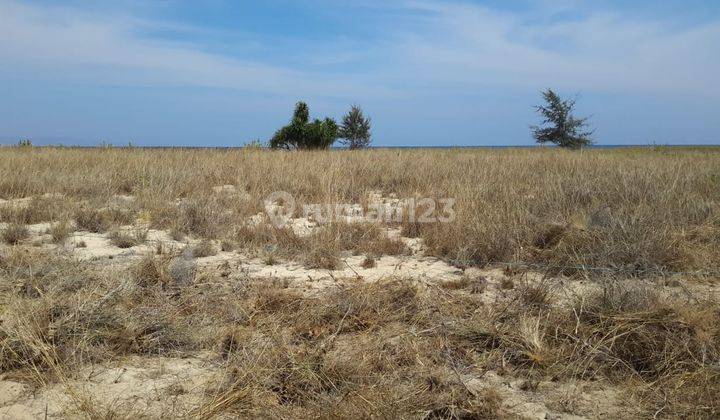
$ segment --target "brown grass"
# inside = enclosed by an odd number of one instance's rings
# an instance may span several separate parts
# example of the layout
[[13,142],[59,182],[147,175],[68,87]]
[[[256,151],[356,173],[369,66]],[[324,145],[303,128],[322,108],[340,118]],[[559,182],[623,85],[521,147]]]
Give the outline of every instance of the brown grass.
[[66,217],[72,211],[72,203],[67,199],[56,197],[32,196],[27,203],[22,203],[0,206],[0,222],[5,222],[25,224],[34,224],[53,221]]
[[96,209],[86,208],[80,208],[75,213],[75,219],[78,229],[96,233],[106,232],[111,227],[112,223],[107,213]]
[[451,280],[441,283],[441,287],[452,290],[466,290],[472,293],[482,293],[486,290],[487,286],[487,280],[483,277],[475,277],[463,276],[460,278],[455,280]]
[[194,258],[202,258],[217,255],[217,250],[211,241],[205,240],[192,247],[191,251]]
[[9,245],[15,245],[26,239],[30,236],[27,228],[25,225],[14,223],[12,223],[3,228],[1,236],[3,242]]
[[[38,149],[29,153],[10,148],[3,150],[3,166],[0,170],[0,198],[26,197],[46,193],[64,193],[69,199],[107,200],[112,194],[135,194],[137,210],[148,211],[159,226],[171,226],[195,236],[214,238],[240,224],[246,216],[262,210],[262,199],[275,190],[293,193],[299,205],[307,203],[362,202],[369,191],[378,190],[404,197],[455,197],[457,219],[451,224],[404,224],[406,235],[423,237],[433,254],[465,264],[484,264],[499,261],[518,261],[575,267],[611,265],[634,275],[663,270],[701,270],[716,265],[720,227],[718,211],[719,154],[714,148],[673,150],[634,149],[588,151],[577,153],[553,150],[500,150],[392,151],[279,153],[259,151],[185,151]],[[124,220],[109,221],[95,210],[80,210],[77,214],[79,230],[104,231]],[[232,184],[252,199],[212,195],[211,186]],[[45,215],[11,216],[26,224],[51,218]],[[32,213],[48,206],[31,205]],[[568,275],[579,270],[561,268]],[[124,219],[118,213],[110,219]]]
[[[720,304],[711,298],[667,295],[645,280],[671,270],[718,272],[720,257],[720,154],[715,150],[595,150],[576,153],[553,150],[442,150],[281,153],[263,151],[89,150],[38,148],[28,150],[2,149],[0,198],[35,197],[28,207],[0,205],[4,242],[21,245],[0,247],[0,375],[41,384],[60,382],[96,362],[122,361],[125,356],[214,354],[217,375],[187,417],[255,417],[496,418],[517,415],[500,391],[472,389],[467,378],[481,378],[488,370],[527,380],[529,392],[540,392],[537,383],[588,382],[618,389],[635,400],[627,415],[712,418],[720,415]],[[363,203],[371,190],[406,197],[455,197],[457,219],[450,223],[415,223],[407,220],[389,225],[423,241],[430,253],[464,268],[511,262],[502,279],[466,276],[446,282],[387,279],[372,283],[339,279],[322,291],[310,292],[277,279],[257,279],[241,273],[229,280],[211,269],[196,276],[194,262],[188,260],[189,280],[179,279],[173,267],[184,267],[171,249],[110,268],[22,245],[21,228],[30,223],[57,222],[49,229],[56,243],[67,237],[72,218],[80,231],[107,232],[117,246],[133,246],[134,238],[117,232],[143,218],[189,242],[194,258],[218,252],[210,241],[220,241],[220,249],[251,253],[274,265],[291,258],[319,270],[341,268],[344,254],[367,255],[364,267],[370,269],[380,256],[409,254],[403,241],[391,238],[387,225],[330,223],[302,236],[289,229],[248,222],[248,216],[261,212],[261,199],[279,189],[294,194],[298,203]],[[550,280],[559,274],[582,277],[589,286],[570,301]],[[132,194],[136,199],[130,206],[110,206],[115,194]],[[215,194],[212,186],[233,184],[239,193]],[[91,417],[98,415],[83,398],[77,410]],[[545,279],[526,273],[528,267],[545,267]],[[46,193],[64,193],[63,200],[47,198]],[[586,269],[593,266],[613,268],[611,272]],[[697,274],[710,284],[714,277]]]
[[66,220],[61,220],[50,227],[48,232],[51,236],[53,243],[59,244],[65,242],[65,241],[73,231],[72,225]]
[[136,229],[131,232],[119,231],[117,230],[110,233],[107,236],[111,243],[115,246],[119,248],[129,248],[143,244],[147,241],[147,231],[143,229]]
[[716,301],[688,302],[663,298],[651,289],[626,282],[610,282],[604,289],[579,296],[574,306],[555,306],[553,292],[541,283],[519,282],[512,299],[485,306],[477,293],[468,293],[479,278],[444,288],[421,288],[404,279],[367,284],[361,281],[345,281],[319,294],[307,295],[282,283],[259,279],[235,289],[212,282],[195,286],[201,289],[177,289],[168,274],[168,257],[148,255],[131,267],[131,282],[101,274],[103,269],[41,252],[29,253],[18,250],[1,255],[0,275],[13,278],[14,287],[0,291],[7,299],[0,331],[0,370],[14,377],[43,377],[44,382],[97,360],[105,362],[131,354],[183,354],[199,350],[216,351],[223,360],[223,374],[208,388],[206,398],[191,415],[267,415],[284,417],[364,415],[382,417],[502,417],[507,408],[493,391],[471,392],[461,378],[481,375],[486,370],[499,370],[536,379],[605,381],[632,389],[642,400],[646,415],[662,408],[666,415],[711,417],[720,414],[717,364],[720,360],[720,307]]

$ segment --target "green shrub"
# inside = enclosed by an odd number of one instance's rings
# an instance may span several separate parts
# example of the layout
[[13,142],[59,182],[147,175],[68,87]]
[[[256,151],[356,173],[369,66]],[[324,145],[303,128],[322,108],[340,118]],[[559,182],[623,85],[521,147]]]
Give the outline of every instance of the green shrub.
[[338,127],[335,121],[329,118],[322,120],[316,119],[312,122],[309,122],[309,107],[303,102],[299,102],[296,106],[292,120],[290,124],[278,130],[270,141],[270,147],[274,149],[286,149],[290,150],[299,149],[326,149],[330,147],[338,137],[339,133]]

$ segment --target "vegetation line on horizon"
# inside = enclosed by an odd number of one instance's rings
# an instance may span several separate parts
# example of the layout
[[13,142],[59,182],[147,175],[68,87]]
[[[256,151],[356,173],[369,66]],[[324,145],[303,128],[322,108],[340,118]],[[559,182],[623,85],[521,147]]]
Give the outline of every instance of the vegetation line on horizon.
[[[303,101],[297,103],[290,124],[279,129],[267,143],[257,139],[247,143],[242,147],[253,148],[269,147],[273,149],[296,150],[331,149],[339,138],[346,149],[354,150],[371,147],[371,119],[365,117],[360,105],[352,105],[339,126],[333,118],[315,119],[310,121],[309,106]],[[531,133],[538,144],[550,143],[562,148],[577,149],[594,145],[590,137],[594,131],[588,129],[588,118],[577,118],[573,115],[576,99],[564,100],[551,89],[546,89],[541,93],[546,104],[533,107],[543,117],[542,126],[531,125]],[[16,145],[20,147],[32,147],[32,140],[22,138]],[[112,148],[112,144],[103,140],[99,148]],[[135,147],[131,141],[127,144],[128,148]],[[485,146],[489,147],[514,147],[512,146]]]

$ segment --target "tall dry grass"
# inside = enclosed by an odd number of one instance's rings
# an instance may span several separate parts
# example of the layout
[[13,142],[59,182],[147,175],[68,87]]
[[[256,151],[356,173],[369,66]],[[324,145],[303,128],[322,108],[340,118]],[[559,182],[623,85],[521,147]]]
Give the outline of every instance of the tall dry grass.
[[[639,276],[664,271],[717,271],[720,254],[720,152],[716,149],[634,149],[569,152],[557,150],[383,150],[286,153],[256,150],[189,150],[0,148],[0,199],[32,198],[22,205],[3,206],[0,217],[11,244],[0,249],[0,373],[3,377],[39,383],[71,383],[84,366],[135,356],[178,356],[213,351],[220,374],[186,416],[305,417],[489,418],[511,416],[499,395],[470,388],[466,380],[491,370],[529,381],[593,381],[626,390],[638,400],[636,416],[717,417],[720,413],[720,308],[714,299],[669,298],[643,282],[609,281],[599,290],[580,293],[573,304],[556,304],[562,293],[545,284],[509,277],[489,291],[486,279],[468,278],[437,285],[400,279],[369,284],[342,280],[322,292],[307,294],[270,279],[229,279],[196,272],[163,252],[113,268],[26,246],[14,230],[40,222],[55,222],[48,231],[60,243],[73,228],[102,232],[119,247],[145,240],[114,229],[140,219],[175,234],[268,251],[268,259],[297,258],[309,267],[333,269],[342,251],[366,254],[371,267],[374,256],[406,253],[404,243],[389,239],[377,225],[334,223],[307,236],[266,225],[247,225],[248,217],[262,211],[262,200],[273,191],[287,191],[302,203],[364,203],[373,190],[402,197],[456,198],[457,219],[450,223],[397,223],[406,236],[421,237],[430,253],[460,265],[481,265],[501,262],[536,264],[550,271],[588,274],[590,266],[609,267],[615,275]],[[76,410],[91,418],[129,416],[127,411],[94,405],[87,395],[77,392]],[[217,242],[202,241],[189,251],[211,255]],[[237,193],[217,193],[213,186],[235,185]],[[487,302],[482,296],[490,292],[507,298]]]
[[[154,225],[202,237],[220,237],[262,209],[262,200],[273,191],[288,191],[299,203],[363,203],[371,190],[406,197],[456,198],[457,217],[453,223],[416,224],[404,223],[404,232],[424,239],[432,254],[468,265],[501,262],[518,262],[567,267],[559,269],[568,274],[588,266],[610,267],[630,275],[672,270],[716,270],[720,246],[720,150],[715,148],[689,149],[626,149],[571,152],[551,149],[465,150],[384,150],[287,153],[257,150],[190,150],[7,148],[1,150],[0,197],[7,199],[59,193],[88,204],[85,208],[102,207],[115,194],[136,196],[132,211],[148,212]],[[212,195],[212,186],[231,184],[248,195],[244,199]],[[22,223],[47,217],[22,214]]]
[[[572,305],[553,305],[562,293],[541,283],[518,285],[509,299],[484,305],[481,290],[472,291],[472,283],[444,289],[402,278],[370,283],[349,279],[313,295],[269,279],[248,279],[244,282],[225,282],[210,278],[191,287],[178,287],[168,273],[167,256],[147,256],[126,272],[109,273],[101,266],[89,265],[48,253],[12,249],[0,255],[0,276],[11,281],[1,283],[0,295],[4,321],[0,326],[0,373],[9,379],[49,383],[67,383],[70,391],[84,365],[118,361],[127,356],[180,356],[202,351],[215,353],[216,376],[206,385],[201,398],[185,415],[191,419],[224,416],[298,418],[338,417],[463,418],[503,418],[511,415],[501,396],[469,386],[471,380],[492,371],[533,382],[542,381],[558,384],[581,380],[613,386],[635,396],[638,405],[626,408],[627,415],[647,417],[655,413],[667,417],[716,418],[720,413],[720,306],[713,300],[669,299],[654,289],[626,281],[609,281],[604,288],[579,294]],[[75,409],[91,417],[131,418],[131,413],[88,403],[94,396],[86,391],[78,393]]]

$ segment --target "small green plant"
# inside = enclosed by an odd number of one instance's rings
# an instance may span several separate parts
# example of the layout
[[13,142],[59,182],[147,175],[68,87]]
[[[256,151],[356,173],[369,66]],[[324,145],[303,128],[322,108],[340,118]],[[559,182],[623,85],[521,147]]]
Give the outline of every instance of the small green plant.
[[22,148],[29,148],[33,146],[32,141],[29,139],[23,139],[19,141],[17,145]]

